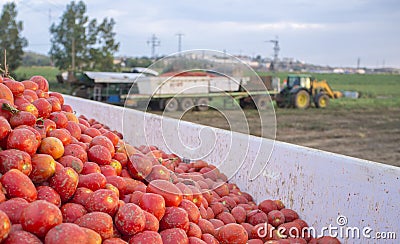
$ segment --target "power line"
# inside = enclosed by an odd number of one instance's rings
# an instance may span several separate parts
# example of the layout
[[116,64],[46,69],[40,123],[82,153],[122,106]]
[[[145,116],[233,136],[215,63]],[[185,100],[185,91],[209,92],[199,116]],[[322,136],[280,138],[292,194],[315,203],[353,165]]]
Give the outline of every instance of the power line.
[[180,53],[182,50],[182,37],[185,35],[182,33],[177,33],[176,36],[178,36],[178,52]]
[[158,46],[160,46],[160,41],[156,36],[154,33],[149,40],[148,39],[147,44],[151,45],[151,56],[154,60],[155,58],[155,48]]

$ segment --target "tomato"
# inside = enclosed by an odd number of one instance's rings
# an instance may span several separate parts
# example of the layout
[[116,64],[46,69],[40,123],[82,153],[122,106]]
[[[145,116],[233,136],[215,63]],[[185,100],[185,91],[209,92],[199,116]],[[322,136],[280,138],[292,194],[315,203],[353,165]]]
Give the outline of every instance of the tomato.
[[38,111],[36,107],[33,104],[29,103],[24,103],[20,105],[17,108],[21,111],[29,112],[30,113],[36,118],[38,117]]
[[243,207],[239,206],[234,207],[231,211],[232,216],[233,216],[236,221],[236,223],[240,223],[238,224],[245,222],[246,218],[246,211]]
[[11,131],[11,126],[7,120],[7,119],[1,116],[0,117],[0,140],[1,140],[7,137],[8,135]]
[[74,112],[71,106],[66,104],[64,104],[61,106],[62,110],[63,111],[73,113]]
[[181,191],[175,185],[168,181],[162,180],[154,180],[149,183],[146,189],[146,192],[153,193],[161,195],[164,199],[166,204],[166,206],[179,206],[183,198],[182,195]]
[[145,156],[141,154],[134,154],[129,157],[129,160],[127,164],[129,172],[134,179],[141,180],[145,179],[150,173],[151,172],[152,164],[150,160]]
[[62,223],[62,215],[60,209],[56,206],[44,200],[38,200],[29,204],[23,211],[21,215],[21,224],[24,230],[28,231],[36,235],[41,238],[45,236],[48,231],[55,226]]
[[118,208],[119,200],[118,196],[117,195],[114,191],[107,189],[101,189],[94,191],[88,198],[86,202],[85,207],[89,212],[104,212],[110,215],[110,216],[114,216]]
[[72,198],[77,188],[78,184],[79,176],[72,168],[66,167],[56,172],[54,176],[50,179],[49,183],[52,188],[55,189],[60,196],[62,202],[65,202]]
[[25,80],[20,82],[24,85],[25,90],[37,90],[39,88],[38,84],[30,80]]
[[7,86],[13,94],[14,96],[18,96],[22,95],[25,89],[24,85],[20,82],[12,80],[5,80],[3,84]]
[[174,228],[170,229],[167,229],[160,232],[161,237],[162,239],[162,243],[165,244],[189,244],[189,240],[184,230],[183,230],[179,228]]
[[75,223],[76,224],[82,227],[88,228],[96,232],[101,236],[103,240],[110,238],[113,236],[113,221],[110,215],[107,214],[102,212],[92,212],[84,215],[76,220]]
[[109,138],[105,136],[102,135],[94,137],[90,143],[90,148],[96,145],[101,145],[107,148],[110,153],[111,153],[111,157],[113,157],[115,153],[115,149],[113,144]]
[[192,222],[189,223],[189,228],[187,232],[188,237],[194,237],[201,238],[202,233],[200,227],[196,224]]
[[47,80],[43,76],[35,75],[37,76],[33,76],[28,80],[32,81],[38,85],[38,89],[40,89],[44,91],[44,92],[48,92],[49,88],[49,84]]
[[113,144],[115,146],[117,145],[120,139],[116,134],[110,131],[108,131],[104,133],[103,136],[107,137]]
[[56,126],[57,129],[66,128],[68,124],[68,119],[66,115],[64,113],[60,112],[53,112],[49,115],[49,119],[55,122]]
[[55,174],[55,161],[52,156],[51,156],[47,154],[36,154],[34,155],[33,155],[31,160],[32,166],[32,171],[29,177],[34,183],[40,183],[46,181]]
[[37,199],[40,200],[45,200],[59,207],[61,206],[61,199],[59,194],[52,188],[48,186],[38,186],[37,189],[38,194],[37,195]]
[[86,151],[80,146],[76,144],[69,144],[64,147],[64,155],[70,155],[74,156],[78,158],[84,163],[88,161],[88,157]]
[[71,202],[79,204],[83,206],[85,206],[88,198],[93,192],[93,191],[87,188],[83,187],[78,187],[76,190],[74,195],[71,201]]
[[65,129],[66,129],[70,132],[71,136],[79,140],[81,136],[81,130],[78,124],[78,123],[70,121],[68,121],[67,125]]
[[62,94],[57,92],[50,92],[49,95],[51,97],[56,97],[59,101],[61,104],[62,105],[64,105],[64,98]]
[[0,84],[0,99],[4,99],[7,100],[12,106],[14,103],[14,97],[12,91],[5,85],[1,83]]
[[165,213],[166,209],[165,202],[164,198],[160,195],[152,193],[144,193],[140,199],[139,198],[138,204],[142,209],[154,215],[158,220],[162,219]]
[[10,125],[14,128],[20,125],[25,125],[32,126],[36,124],[36,118],[32,113],[24,111],[20,111],[18,112],[13,114],[10,119]]
[[19,224],[20,222],[20,217],[22,212],[28,205],[28,201],[22,198],[13,198],[1,203],[0,204],[0,210],[6,213],[10,220],[12,224]]
[[75,170],[78,174],[82,172],[83,168],[83,164],[81,160],[78,158],[71,155],[67,155],[58,159],[58,162],[62,164],[65,167],[69,167]]
[[159,220],[152,214],[146,211],[143,211],[145,216],[145,225],[144,230],[154,231],[158,231],[159,229]]
[[126,182],[122,177],[118,176],[110,176],[106,177],[107,184],[111,184],[117,188],[120,194],[120,196],[123,196],[125,193],[127,187]]
[[145,224],[146,218],[145,220],[145,215],[143,211],[140,207],[135,204],[131,203],[128,203],[123,206],[119,208],[115,216],[115,223],[116,227],[121,234],[126,235],[133,235],[144,230]]
[[150,173],[145,179],[149,182],[153,180],[170,180],[171,176],[170,172],[167,168],[162,165],[158,164],[160,165],[156,165],[152,166],[152,169]]
[[163,217],[160,221],[160,230],[162,230],[174,228],[180,228],[187,232],[189,228],[189,221],[188,214],[184,209],[177,207],[167,207],[165,213]]
[[83,227],[80,228],[86,233],[87,239],[87,243],[90,244],[102,244],[102,238],[98,233],[91,229]]
[[124,167],[127,165],[128,159],[125,153],[115,153],[113,159],[118,160],[116,161],[120,162],[121,166]]
[[5,190],[7,198],[11,198],[20,197],[30,202],[36,200],[37,196],[37,191],[34,185],[28,176],[27,176],[20,171],[16,169],[12,169],[7,172],[0,178],[0,182]]
[[100,166],[101,172],[102,174],[107,177],[110,176],[117,176],[117,174],[115,168],[110,165],[102,165]]
[[219,244],[218,240],[213,236],[210,234],[209,234],[205,233],[207,234],[202,234],[201,239],[207,243],[208,244]]
[[19,128],[21,129],[16,129],[11,132],[10,133],[7,140],[7,149],[16,149],[27,152],[28,154],[32,156],[36,151],[38,147],[38,142],[36,136],[33,132],[29,130],[24,128]]
[[83,175],[79,175],[79,180],[78,187],[85,187],[92,190],[93,191],[95,191],[99,189],[104,189],[104,188],[107,183],[105,176],[100,173],[89,173],[91,174]]
[[263,212],[267,214],[271,211],[274,210],[278,210],[278,208],[276,204],[273,200],[265,200],[261,202],[258,206],[259,209],[263,211]]
[[48,117],[52,111],[52,105],[44,98],[39,98],[31,103],[37,108],[39,116],[38,114],[38,116],[45,119],[45,118],[49,118]]
[[87,128],[87,129],[83,131],[83,133],[93,138],[97,136],[100,136],[101,134],[101,132],[97,129],[91,127]]
[[38,244],[42,244],[41,240],[38,237],[31,233],[23,230],[18,230],[16,231],[11,231],[8,236],[6,240],[3,242],[1,243],[6,244],[17,244],[21,243]]
[[248,240],[248,236],[246,231],[242,226],[238,224],[232,223],[233,224],[228,224],[222,227],[217,230],[216,237],[221,244],[246,244]]
[[156,244],[163,244],[163,242],[160,234],[154,231],[145,231],[138,233],[130,238],[129,240],[129,244],[149,244],[147,243]]
[[0,226],[0,242],[4,240],[8,235],[10,231],[11,227],[11,223],[9,218],[8,217],[6,213],[0,210],[0,221],[1,225]]
[[256,209],[258,210],[253,210],[247,213],[247,222],[253,225],[256,225],[262,223],[268,222],[268,217],[263,211]]
[[23,95],[25,99],[26,99],[31,103],[39,98],[38,97],[38,96],[35,91],[31,90],[29,90],[25,89]]
[[83,231],[81,227],[75,224],[71,223],[62,223],[58,225],[49,230],[45,237],[45,243],[48,244],[58,244],[62,243],[64,244],[68,244],[87,243],[87,235],[85,231]]
[[192,202],[188,200],[184,199],[183,199],[179,206],[179,207],[183,209],[188,213],[188,217],[190,222],[198,223],[198,221],[200,217],[200,213],[198,207]]
[[32,170],[31,158],[28,153],[15,149],[7,149],[9,150],[0,151],[0,174],[4,174],[11,169],[17,169],[19,170],[26,175],[30,174]]
[[99,165],[93,162],[87,162],[83,164],[83,168],[81,172],[81,174],[85,174],[84,175],[92,173],[101,173],[101,169]]

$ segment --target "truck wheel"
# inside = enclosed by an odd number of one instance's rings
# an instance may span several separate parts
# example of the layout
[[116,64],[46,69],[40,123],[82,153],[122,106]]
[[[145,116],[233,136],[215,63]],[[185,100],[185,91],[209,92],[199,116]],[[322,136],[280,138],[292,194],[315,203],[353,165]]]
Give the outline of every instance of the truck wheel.
[[193,109],[194,107],[194,101],[190,98],[183,98],[180,102],[180,107],[182,111],[188,111]]
[[166,101],[164,110],[167,112],[174,112],[178,110],[179,106],[178,100],[174,98],[171,98]]
[[320,93],[318,94],[317,95],[315,99],[315,104],[317,108],[326,108],[329,104],[329,98],[326,94]]
[[301,90],[294,94],[294,98],[293,103],[295,108],[301,109],[305,109],[309,107],[310,103],[310,96],[307,91],[303,90]]
[[208,105],[209,101],[209,99],[207,98],[199,98],[196,102],[196,107],[198,111],[205,111],[209,109]]
[[269,106],[270,102],[268,98],[265,96],[259,96],[261,97],[257,97],[255,103],[257,111],[258,110],[267,110]]

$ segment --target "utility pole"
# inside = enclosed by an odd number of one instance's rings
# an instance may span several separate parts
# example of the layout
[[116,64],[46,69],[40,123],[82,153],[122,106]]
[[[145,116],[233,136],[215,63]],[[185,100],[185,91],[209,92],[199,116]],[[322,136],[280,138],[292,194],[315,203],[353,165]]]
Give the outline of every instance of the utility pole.
[[178,36],[178,52],[180,53],[182,50],[182,37],[185,35],[182,33],[177,33],[176,36]]
[[360,69],[360,60],[361,62],[360,57],[358,57],[357,62],[357,69]]
[[270,42],[274,44],[274,49],[273,47],[274,53],[274,58],[272,64],[272,70],[276,70],[278,68],[276,67],[278,63],[278,55],[280,50],[278,36],[275,36],[277,37],[273,40],[266,41],[266,42]]
[[156,58],[155,55],[155,48],[158,46],[160,46],[160,41],[155,35],[154,33],[149,40],[147,42],[148,45],[151,45],[151,56],[154,60]]

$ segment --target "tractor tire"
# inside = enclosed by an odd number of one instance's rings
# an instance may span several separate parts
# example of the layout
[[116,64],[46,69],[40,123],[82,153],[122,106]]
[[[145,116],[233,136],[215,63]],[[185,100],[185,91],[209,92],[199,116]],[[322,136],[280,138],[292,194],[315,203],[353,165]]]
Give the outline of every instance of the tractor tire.
[[256,97],[255,101],[256,109],[259,110],[266,110],[268,109],[270,104],[270,99],[269,101],[268,97],[264,96],[258,96],[260,97]]
[[182,111],[189,111],[193,109],[194,107],[194,103],[193,99],[189,98],[184,98],[180,100],[180,107]]
[[209,99],[207,98],[199,98],[196,102],[196,107],[198,111],[205,111],[209,109],[208,103],[209,105]]
[[308,92],[304,90],[300,90],[295,94],[293,94],[293,99],[292,101],[295,108],[301,109],[305,109],[309,107],[310,105],[310,96]]
[[314,102],[316,107],[319,108],[326,108],[329,104],[329,98],[326,94],[320,93],[315,97],[315,101]]
[[178,110],[179,106],[178,100],[174,98],[171,98],[166,101],[164,111],[169,112],[174,112]]

